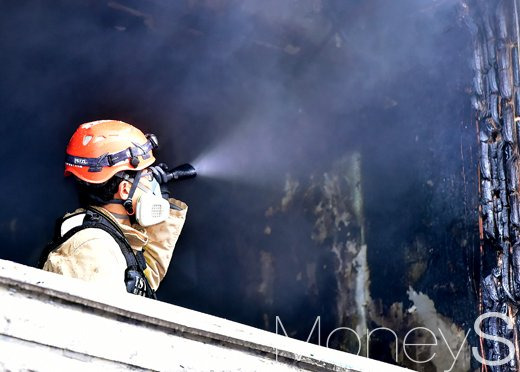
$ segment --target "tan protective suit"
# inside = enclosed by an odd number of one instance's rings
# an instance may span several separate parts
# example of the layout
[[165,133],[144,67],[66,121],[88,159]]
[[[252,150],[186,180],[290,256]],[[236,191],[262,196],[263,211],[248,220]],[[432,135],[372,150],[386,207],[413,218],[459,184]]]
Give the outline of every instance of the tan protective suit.
[[[86,228],[75,234],[55,250],[50,253],[44,265],[44,270],[101,284],[108,289],[126,292],[124,277],[127,264],[119,246],[110,234],[100,229],[94,228]],[[180,208],[180,210],[170,208],[170,214],[166,222],[144,228],[137,224],[130,226],[118,223],[114,217],[106,209],[99,207],[94,208],[118,224],[134,251],[142,250],[147,263],[145,274],[152,288],[156,290],[164,277],[169,266],[173,251],[184,224],[188,206],[183,202],[170,197],[169,201]]]

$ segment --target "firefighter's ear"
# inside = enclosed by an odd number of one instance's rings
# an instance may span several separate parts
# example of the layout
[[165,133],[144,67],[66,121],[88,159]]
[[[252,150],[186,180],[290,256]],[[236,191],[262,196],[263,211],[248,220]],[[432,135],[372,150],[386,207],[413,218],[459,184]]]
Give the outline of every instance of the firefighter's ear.
[[120,199],[125,200],[128,198],[131,187],[131,183],[125,180],[121,181],[118,188],[118,192]]

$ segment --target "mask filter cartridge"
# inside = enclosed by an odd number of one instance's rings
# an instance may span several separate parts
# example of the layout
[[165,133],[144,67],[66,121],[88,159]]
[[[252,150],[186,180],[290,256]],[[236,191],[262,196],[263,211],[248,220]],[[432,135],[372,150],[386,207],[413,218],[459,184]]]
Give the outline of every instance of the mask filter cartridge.
[[157,196],[152,193],[144,193],[137,202],[136,209],[136,220],[141,226],[145,227],[157,224],[163,222],[168,218],[170,206],[168,201],[159,196]]

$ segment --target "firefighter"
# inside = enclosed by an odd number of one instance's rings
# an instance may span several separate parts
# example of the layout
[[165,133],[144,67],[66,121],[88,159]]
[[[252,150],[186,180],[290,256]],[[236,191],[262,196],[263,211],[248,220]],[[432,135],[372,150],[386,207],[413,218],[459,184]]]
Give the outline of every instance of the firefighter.
[[161,166],[153,166],[155,159],[152,151],[158,146],[155,135],[144,135],[140,130],[125,122],[112,120],[100,120],[80,125],[71,138],[66,150],[65,175],[73,175],[76,180],[81,208],[57,221],[53,242],[46,247],[40,259],[40,267],[48,271],[101,284],[106,288],[118,291],[123,291],[155,299],[155,293],[168,268],[174,248],[183,227],[187,211],[187,204],[170,197],[165,184],[161,185],[154,175],[161,171]]

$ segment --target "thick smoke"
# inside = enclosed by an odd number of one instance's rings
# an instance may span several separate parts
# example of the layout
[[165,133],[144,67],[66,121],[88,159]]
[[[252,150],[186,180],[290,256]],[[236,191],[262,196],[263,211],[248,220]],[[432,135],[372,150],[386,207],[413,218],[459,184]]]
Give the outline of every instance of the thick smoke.
[[[217,105],[223,98],[205,99],[213,102],[217,116],[234,109],[233,118],[224,128],[218,128],[218,133],[196,158],[195,163],[201,167],[201,174],[253,182],[285,173],[305,172],[321,167],[343,154],[365,145],[371,146],[372,129],[385,131],[390,124],[392,133],[418,131],[415,125],[405,119],[398,123],[383,117],[372,123],[365,113],[375,110],[406,116],[412,111],[426,110],[407,104],[416,92],[408,92],[405,86],[410,75],[423,72],[431,79],[438,79],[437,85],[455,84],[462,89],[463,80],[444,82],[438,67],[447,62],[449,57],[440,52],[439,39],[445,34],[455,34],[461,28],[457,23],[457,3],[444,1],[430,2],[411,1],[391,2],[330,2],[312,1],[295,3],[274,1],[258,3],[251,1],[241,5],[229,6],[220,20],[212,23],[207,42],[208,48],[203,50],[199,60],[187,76],[185,84],[188,94],[183,96],[187,106],[200,108],[201,101],[217,89],[226,95],[227,88],[240,93],[240,105]],[[392,159],[391,146],[386,136],[379,136],[377,145],[386,152],[388,161]],[[268,23],[280,26],[274,35],[265,31]],[[429,94],[435,94],[434,88],[422,97],[425,105],[431,105]],[[220,87],[221,82],[230,86]]]

